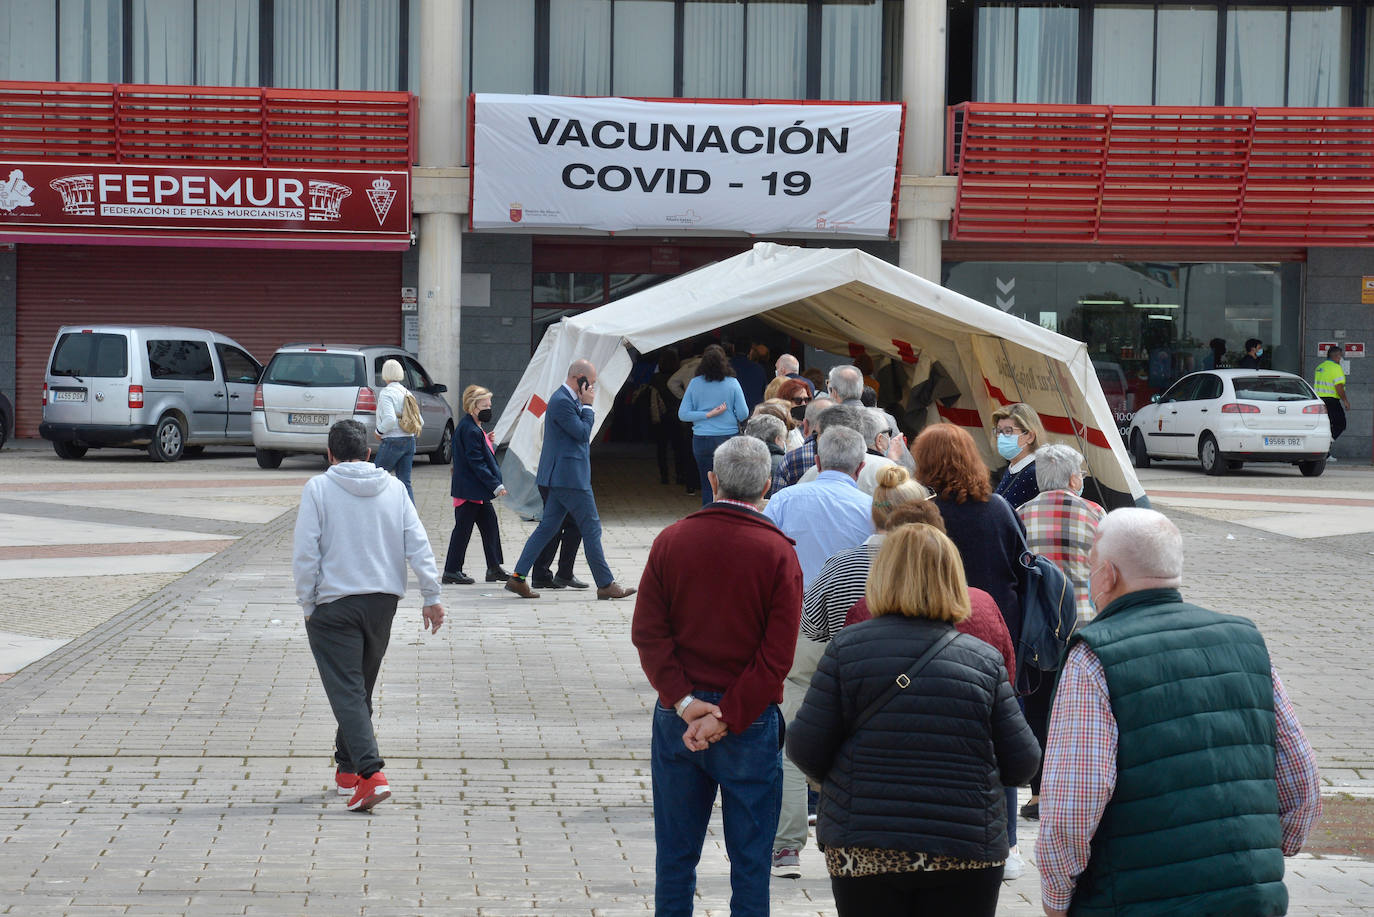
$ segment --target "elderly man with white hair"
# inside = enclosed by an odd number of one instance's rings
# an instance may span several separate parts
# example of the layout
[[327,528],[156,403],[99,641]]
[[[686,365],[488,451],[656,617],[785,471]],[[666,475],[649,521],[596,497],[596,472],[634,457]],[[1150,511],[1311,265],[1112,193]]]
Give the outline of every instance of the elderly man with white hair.
[[1247,619],[1206,610],[1182,600],[1183,549],[1180,531],[1158,511],[1130,508],[1112,511],[1102,520],[1090,555],[1089,591],[1098,617],[1073,635],[1056,693],[1045,755],[1037,855],[1044,909],[1047,915],[1142,913],[1279,915],[1287,910],[1283,857],[1297,854],[1321,810],[1315,758],[1256,626]]
[[812,396],[816,395],[813,382],[800,373],[800,363],[797,357],[789,353],[785,353],[780,355],[775,363],[775,378],[789,378],[804,382]]
[[859,407],[863,407],[862,398],[864,383],[863,375],[858,368],[852,365],[841,365],[833,367],[829,372],[828,377],[829,394],[837,403]]

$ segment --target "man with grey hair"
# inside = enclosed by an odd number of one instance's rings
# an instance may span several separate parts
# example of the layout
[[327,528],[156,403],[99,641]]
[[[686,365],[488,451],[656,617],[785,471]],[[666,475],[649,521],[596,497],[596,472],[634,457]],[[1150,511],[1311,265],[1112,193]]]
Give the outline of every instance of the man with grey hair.
[[[862,408],[856,413],[866,452],[861,470],[856,480],[859,489],[871,496],[876,489],[879,473],[897,463],[886,455],[890,443],[886,413],[877,408]],[[851,406],[843,405],[825,413],[831,426],[848,424],[851,415]],[[799,480],[805,482],[815,480],[819,473],[819,467],[813,466]]]
[[786,452],[786,426],[781,420],[770,414],[758,414],[751,417],[745,424],[744,435],[760,440],[770,452],[770,490],[778,487],[777,475]]
[[780,747],[782,685],[797,641],[802,590],[802,573],[790,541],[757,509],[769,487],[770,469],[767,449],[755,438],[736,435],[713,452],[712,503],[665,529],[654,541],[640,583],[631,634],[645,672],[658,697],[652,720],[651,763],[656,849],[655,896],[656,914],[691,914],[697,865],[718,789],[722,796],[725,845],[730,859],[733,913],[768,914],[771,838],[766,831],[777,822],[783,783]]
[[[831,422],[854,413],[852,408],[831,407],[825,414],[824,426],[818,440],[817,461],[820,471],[815,480],[790,486],[773,497],[764,512],[795,544],[805,586],[809,586],[833,554],[860,545],[873,534],[872,499],[858,488],[856,479],[866,459],[863,436],[849,427]],[[791,761],[785,763],[782,810],[773,844],[773,875],[781,877],[800,878],[799,854],[808,839],[806,779]],[[802,704],[825,645],[809,640],[799,640],[784,689],[784,716],[790,720]]]
[[1037,855],[1045,914],[1094,913],[1284,914],[1288,904],[1283,857],[1297,854],[1320,812],[1319,779],[1314,757],[1258,630],[1251,621],[1206,610],[1182,601],[1182,538],[1177,528],[1159,512],[1129,507],[1105,515],[1090,554],[1090,596],[1100,609],[1096,619],[1073,635],[1056,693],[1045,756]]
[[829,372],[828,377],[829,395],[840,404],[863,407],[862,398],[864,383],[863,375],[858,368],[852,365],[841,365],[833,367]]
[[801,445],[787,453],[778,472],[779,486],[790,486],[798,482],[808,469],[815,466],[816,442],[821,430],[820,416],[837,405],[827,397],[821,396],[813,399],[806,407],[802,425],[803,441]]

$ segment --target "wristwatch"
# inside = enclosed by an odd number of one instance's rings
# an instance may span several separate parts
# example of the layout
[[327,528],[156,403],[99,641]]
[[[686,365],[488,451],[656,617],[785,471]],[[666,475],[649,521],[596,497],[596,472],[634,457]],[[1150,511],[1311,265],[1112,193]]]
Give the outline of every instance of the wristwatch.
[[675,704],[675,710],[678,716],[682,717],[685,711],[690,704],[697,700],[692,694],[688,694]]

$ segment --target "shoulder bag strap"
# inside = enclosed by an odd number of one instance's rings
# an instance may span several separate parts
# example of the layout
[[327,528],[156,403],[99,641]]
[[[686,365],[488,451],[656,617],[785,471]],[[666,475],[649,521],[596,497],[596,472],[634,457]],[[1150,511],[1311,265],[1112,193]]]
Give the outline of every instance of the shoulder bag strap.
[[907,671],[897,676],[892,684],[859,715],[850,731],[851,735],[858,732],[868,720],[888,703],[893,696],[910,685],[924,668],[931,661],[950,643],[960,634],[952,626],[949,631],[934,642],[914,663]]

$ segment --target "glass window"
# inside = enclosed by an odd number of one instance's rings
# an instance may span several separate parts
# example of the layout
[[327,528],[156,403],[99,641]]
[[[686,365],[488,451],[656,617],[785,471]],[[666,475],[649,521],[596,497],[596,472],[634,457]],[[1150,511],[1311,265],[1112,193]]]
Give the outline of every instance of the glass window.
[[554,94],[597,96],[609,94],[610,86],[610,37],[611,5],[603,0],[550,0],[550,29],[549,93]]
[[406,356],[401,358],[403,365],[407,372],[407,385],[413,391],[426,391],[432,386],[433,382],[421,365],[412,357]]
[[134,0],[132,8],[133,82],[178,85],[194,84],[194,33],[195,11],[193,0]]
[[362,356],[342,353],[289,352],[275,354],[261,378],[263,383],[308,387],[365,386],[365,360]]
[[1288,91],[1286,104],[1290,106],[1342,106],[1347,104],[1349,80],[1350,8],[1345,7],[1293,7],[1289,23]]
[[577,303],[598,305],[604,302],[603,276],[601,273],[560,271],[554,272],[536,272],[532,274],[533,284],[533,303]]
[[1153,97],[1154,71],[1154,9],[1149,7],[1099,6],[1094,9],[1093,18],[1091,102],[1098,104],[1151,104]]
[[36,2],[13,2],[0,4],[0,78],[14,80],[52,80],[57,78],[56,55],[56,0],[36,0]]
[[673,93],[674,43],[674,4],[668,0],[616,0],[614,8],[614,32],[613,91],[617,96],[671,97]]
[[1201,374],[1199,378],[1199,385],[1195,396],[1196,400],[1213,400],[1221,397],[1223,392],[1223,385],[1220,377],[1210,374]]
[[216,344],[216,348],[219,355],[224,376],[226,381],[248,383],[257,382],[261,367],[250,356],[241,350],[225,344]]
[[1285,8],[1231,7],[1227,14],[1227,50],[1224,104],[1229,105],[1262,106],[1283,106],[1285,97],[1284,77],[1286,50],[1286,27],[1288,12]]
[[[60,7],[59,79],[83,82],[122,82],[122,3],[118,0],[64,0]],[[33,4],[11,4],[11,6],[27,6]]]
[[400,0],[339,0],[339,47],[338,88],[377,91],[398,89],[401,44],[400,23]]
[[1194,375],[1181,380],[1173,386],[1160,398],[1160,402],[1183,402],[1197,400],[1199,388],[1203,380],[1202,375]]
[[[472,41],[472,91],[527,94],[534,92],[534,66],[535,0],[472,0],[472,35],[482,35],[482,41]],[[412,15],[420,4],[412,3]],[[419,90],[417,84],[411,91]]]
[[331,89],[336,87],[337,45],[336,3],[332,0],[275,0],[274,9],[273,62],[273,83],[277,87]]
[[1317,397],[1303,379],[1280,376],[1257,376],[1253,377],[1238,377],[1233,380],[1237,399],[1255,401],[1286,402],[1313,400]]
[[821,39],[821,98],[826,99],[869,101],[881,99],[883,8],[880,0],[844,0],[844,2],[827,2],[822,6]]
[[1155,105],[1213,105],[1216,101],[1216,66],[1218,15],[1214,7],[1161,6],[1158,12],[1156,38]]
[[1028,103],[1071,104],[1077,102],[1078,39],[1078,10],[1074,8],[1023,7],[1018,9],[1017,28],[1016,102]]
[[196,10],[196,81],[198,85],[219,86],[256,86],[260,83],[259,50],[260,43],[259,4],[256,0],[200,0]]
[[980,101],[1009,103],[1015,101],[1016,8],[1011,7],[983,6],[977,12],[975,98]]
[[172,379],[202,381],[214,381],[214,372],[208,344],[202,341],[170,340],[149,340],[146,345],[150,375],[152,379]]
[[746,69],[745,95],[750,98],[773,99],[804,99],[806,95],[807,67],[807,6],[805,0],[751,0],[747,7],[747,46],[745,51]]
[[74,333],[63,335],[53,355],[50,371],[53,376],[66,376],[112,378],[121,378],[128,375],[127,361],[128,341],[123,334],[97,333],[88,334]]
[[742,5],[732,0],[687,0],[684,11],[683,40],[683,96],[690,98],[737,98],[743,96],[744,50],[744,10]]

